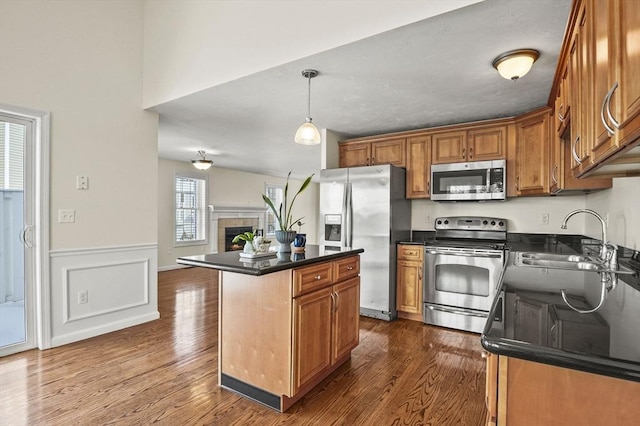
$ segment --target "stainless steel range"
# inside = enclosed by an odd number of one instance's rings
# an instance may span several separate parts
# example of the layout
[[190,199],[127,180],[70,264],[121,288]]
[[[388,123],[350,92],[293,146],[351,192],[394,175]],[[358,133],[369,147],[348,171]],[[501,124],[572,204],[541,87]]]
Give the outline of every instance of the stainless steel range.
[[435,239],[427,241],[425,247],[424,313],[423,318],[425,323],[480,333],[484,326],[497,291],[501,274],[504,269],[507,228],[507,220],[502,218],[461,216],[457,217],[438,217],[435,222]]

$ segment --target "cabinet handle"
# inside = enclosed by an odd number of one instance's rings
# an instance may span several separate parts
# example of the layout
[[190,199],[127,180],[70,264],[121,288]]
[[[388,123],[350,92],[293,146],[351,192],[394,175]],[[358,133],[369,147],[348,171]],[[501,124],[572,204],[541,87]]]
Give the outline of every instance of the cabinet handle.
[[371,165],[375,165],[375,157],[372,157],[371,164]]
[[366,163],[366,165],[369,166],[370,164],[370,160],[367,156]]
[[349,271],[352,271],[354,269],[353,266],[350,265],[345,268]]
[[519,177],[520,176],[516,177],[516,181],[515,186],[516,186],[516,190],[519,191]]
[[332,304],[332,312],[335,312],[336,308],[336,304],[337,304],[335,296],[335,294],[337,293],[333,292],[329,295],[331,296]]
[[607,115],[609,119],[615,128],[619,130],[620,128],[620,124],[613,116],[610,103],[612,97],[615,91],[618,86],[618,82],[616,82],[611,89],[606,103],[607,105]]
[[556,173],[558,169],[558,165],[556,164],[552,170],[552,172],[551,177],[554,184],[558,184],[558,179],[557,181]]
[[564,110],[564,105],[565,104],[561,103],[559,110],[557,114],[558,119],[559,119],[563,124],[566,118],[561,112]]
[[314,277],[316,281],[317,280],[320,280],[322,278],[321,275],[318,275]]
[[469,150],[469,158],[472,159],[473,157],[473,147],[470,147]]
[[332,298],[334,301],[334,312],[337,312],[339,304],[339,295],[337,292],[333,292],[332,294]]
[[580,138],[579,134],[574,141],[572,145],[572,149],[571,149],[573,157],[578,166],[582,164],[580,159],[577,154],[576,150],[576,146],[580,139]]
[[603,124],[609,135],[609,136],[613,136],[614,134],[614,129],[610,127],[606,120],[605,115],[605,109],[609,104],[610,98],[613,92],[611,91],[614,89],[610,89],[605,96],[602,103],[600,113],[600,117]]
[[465,158],[465,153],[466,149],[464,147],[462,150],[462,158]]

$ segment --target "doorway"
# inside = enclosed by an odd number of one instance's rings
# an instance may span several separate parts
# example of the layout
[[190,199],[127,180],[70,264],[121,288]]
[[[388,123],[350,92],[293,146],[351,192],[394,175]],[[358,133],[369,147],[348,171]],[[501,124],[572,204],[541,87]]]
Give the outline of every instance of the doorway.
[[42,333],[44,314],[48,307],[43,301],[47,273],[44,267],[48,267],[48,173],[48,114],[0,104],[0,357],[36,347],[48,347],[49,336]]

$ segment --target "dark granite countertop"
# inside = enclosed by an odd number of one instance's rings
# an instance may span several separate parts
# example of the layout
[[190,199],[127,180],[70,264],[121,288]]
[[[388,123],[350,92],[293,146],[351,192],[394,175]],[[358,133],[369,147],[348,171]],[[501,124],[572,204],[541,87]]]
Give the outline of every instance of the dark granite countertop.
[[[599,286],[600,276],[593,272],[581,272],[519,268],[511,262],[515,253],[525,251],[564,254],[598,254],[601,241],[578,235],[528,234],[508,234],[509,258],[500,288],[502,297],[496,299],[481,338],[483,347],[493,353],[629,380],[640,382],[640,335],[636,332],[640,327],[640,315],[635,308],[626,307],[625,315],[610,312],[619,308],[614,306],[607,312],[606,306],[592,314],[581,314],[569,309],[562,299],[560,290],[569,286],[571,280],[583,280]],[[637,251],[619,246],[618,256],[620,263],[636,271],[636,275],[619,275],[618,287],[609,294],[609,298],[637,304],[638,296],[640,268]],[[583,309],[591,306],[582,295],[568,296],[572,304]],[[620,337],[624,329],[627,334],[631,329],[631,342],[628,337]],[[609,322],[607,316],[614,320]]]
[[315,245],[307,245],[304,253],[289,253],[282,255],[274,253],[268,256],[251,259],[241,258],[238,251],[215,254],[198,255],[181,257],[177,259],[177,263],[186,265],[211,268],[225,271],[251,275],[262,275],[274,272],[345,257],[362,253],[364,249],[343,248],[338,249]]

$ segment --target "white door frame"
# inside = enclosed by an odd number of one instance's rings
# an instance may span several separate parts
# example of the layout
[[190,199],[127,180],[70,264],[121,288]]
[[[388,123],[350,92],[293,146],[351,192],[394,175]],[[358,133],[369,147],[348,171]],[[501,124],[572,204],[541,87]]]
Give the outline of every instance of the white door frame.
[[[33,194],[29,194],[33,202],[32,215],[32,222],[24,225],[32,225],[33,259],[30,263],[31,270],[26,275],[31,274],[35,296],[30,299],[35,302],[35,313],[33,322],[35,334],[35,344],[40,349],[46,349],[51,347],[51,317],[50,294],[49,239],[50,215],[49,202],[50,160],[50,113],[0,103],[0,113],[31,123],[32,142],[30,147],[25,147],[25,152],[30,149],[30,155],[26,156],[30,162],[25,169],[27,173],[25,180],[30,180]],[[4,355],[1,350],[0,355]]]

